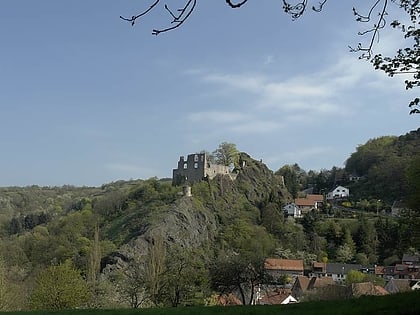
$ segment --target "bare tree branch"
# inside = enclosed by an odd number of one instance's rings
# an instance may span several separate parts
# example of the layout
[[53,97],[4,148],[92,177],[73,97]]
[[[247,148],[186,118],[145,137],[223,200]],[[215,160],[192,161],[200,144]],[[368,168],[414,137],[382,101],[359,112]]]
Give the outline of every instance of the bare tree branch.
[[367,15],[365,16],[361,14],[353,7],[353,12],[356,17],[356,21],[364,23],[369,23],[372,19],[372,15],[377,7],[382,3],[382,7],[381,7],[376,21],[372,27],[362,32],[358,32],[358,35],[363,36],[367,34],[372,34],[368,45],[364,47],[360,42],[356,48],[349,46],[351,52],[362,52],[361,59],[371,59],[373,52],[373,48],[375,41],[379,41],[379,31],[386,26],[386,22],[385,17],[387,14],[388,0],[376,0],[374,4],[371,7]]
[[[152,32],[153,35],[158,35],[162,33],[170,31],[179,27],[188,19],[193,12],[197,4],[197,0],[188,0],[182,8],[176,10],[176,13],[170,9],[166,3],[164,6],[164,8],[172,18],[171,22],[172,26],[160,29],[153,29]],[[156,0],[149,8],[143,11],[137,15],[134,15],[130,18],[120,16],[121,19],[125,21],[130,22],[133,27],[135,24],[136,20],[147,14],[155,8],[160,2],[160,0]],[[247,0],[243,0],[237,3],[231,0],[225,0],[228,6],[232,8],[239,8],[249,1]]]
[[148,9],[137,15],[135,15],[130,18],[126,18],[122,16],[120,16],[120,18],[126,21],[131,22],[131,25],[134,26],[136,20],[142,16],[143,16],[150,12],[160,1],[161,0],[156,0]]
[[239,8],[245,4],[248,0],[244,0],[236,4],[234,4],[232,0],[226,0],[226,3],[232,8]]

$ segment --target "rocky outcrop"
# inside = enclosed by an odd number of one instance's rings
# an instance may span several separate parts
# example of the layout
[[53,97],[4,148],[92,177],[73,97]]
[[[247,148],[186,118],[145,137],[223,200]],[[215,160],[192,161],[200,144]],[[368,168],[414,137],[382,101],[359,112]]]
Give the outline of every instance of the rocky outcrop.
[[151,245],[156,237],[162,237],[167,246],[174,244],[180,245],[181,247],[190,248],[198,247],[207,242],[214,240],[216,233],[216,222],[214,214],[203,206],[200,202],[193,197],[188,197],[184,196],[168,206],[165,211],[161,211],[155,218],[153,223],[148,226],[142,226],[142,233],[125,244],[115,253],[106,259],[103,268],[104,272],[110,272],[117,268],[118,269],[132,258],[147,255]]

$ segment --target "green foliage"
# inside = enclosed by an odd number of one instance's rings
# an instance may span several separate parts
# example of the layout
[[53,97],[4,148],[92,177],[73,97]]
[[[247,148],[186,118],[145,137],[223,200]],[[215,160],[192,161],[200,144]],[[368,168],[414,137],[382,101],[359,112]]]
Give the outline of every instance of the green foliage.
[[289,192],[292,194],[293,198],[297,198],[299,191],[303,189],[306,185],[306,172],[297,164],[292,165],[285,165],[279,169],[276,173],[277,175],[283,176],[284,182]]
[[241,300],[243,305],[250,304],[252,302],[256,286],[261,283],[267,283],[269,280],[267,273],[264,267],[264,258],[256,255],[252,256],[246,256],[233,252],[221,252],[218,258],[215,260],[210,269],[211,286],[220,293],[230,293],[236,291],[240,293]]
[[420,188],[420,157],[416,157],[418,158],[413,159],[407,169],[407,178],[409,186],[407,197],[407,204],[409,208],[416,211],[420,216],[420,192],[419,194]]
[[[164,304],[176,307],[183,305],[189,305],[199,302],[197,303],[203,304],[205,295],[203,293],[207,291],[208,279],[208,273],[205,265],[204,254],[197,249],[193,249],[183,248],[178,245],[173,245],[169,248],[165,263],[165,271],[163,276],[164,280],[164,288],[162,294]],[[194,297],[198,294],[199,292],[203,301],[194,301]]]
[[51,266],[40,273],[36,279],[36,282],[34,290],[31,296],[31,309],[48,310],[59,310],[76,308],[85,306],[89,300],[89,292],[87,284],[82,278],[79,271],[66,264],[60,264],[62,265]]
[[345,169],[350,174],[356,174],[362,178],[358,181],[354,182],[349,186],[353,200],[364,199],[381,199],[391,205],[395,200],[400,200],[407,196],[413,196],[416,180],[409,176],[411,167],[417,165],[415,161],[418,157],[420,144],[420,129],[399,137],[389,136],[369,140],[366,144],[360,145],[347,161]]
[[238,164],[239,152],[235,144],[226,142],[222,142],[219,146],[213,153],[213,155],[217,164],[219,164],[227,166],[237,166]]
[[364,273],[360,271],[356,270],[350,270],[347,275],[346,278],[345,282],[347,285],[355,283],[371,282],[376,285],[384,286],[386,281],[382,278],[376,277],[375,275]]
[[366,278],[365,274],[360,271],[356,270],[350,270],[347,275],[345,280],[346,284],[359,283],[365,282]]

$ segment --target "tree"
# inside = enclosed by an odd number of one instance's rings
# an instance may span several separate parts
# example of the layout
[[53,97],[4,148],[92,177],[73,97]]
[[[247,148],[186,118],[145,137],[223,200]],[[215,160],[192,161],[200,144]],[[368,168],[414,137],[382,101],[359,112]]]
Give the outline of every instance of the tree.
[[129,261],[129,262],[122,271],[122,280],[119,286],[122,295],[128,302],[131,308],[135,309],[141,307],[144,303],[148,301],[148,295],[146,291],[145,282],[145,276],[144,263],[139,257],[135,257]]
[[165,245],[163,237],[160,233],[156,233],[156,234],[152,236],[152,243],[149,249],[149,251],[145,265],[145,283],[151,302],[158,306],[161,299],[162,291],[164,286],[163,275],[164,274],[166,251]]
[[8,293],[8,285],[6,279],[6,270],[3,259],[0,256],[0,311],[8,311],[9,307],[10,297]]
[[346,284],[361,283],[366,281],[366,279],[365,274],[360,271],[356,270],[350,270],[347,275],[345,280]]
[[336,257],[337,261],[343,263],[347,263],[351,262],[354,256],[354,253],[350,246],[348,244],[344,244],[339,246],[336,252]]
[[274,174],[278,175],[283,176],[284,182],[286,187],[288,191],[292,194],[293,198],[298,198],[298,192],[303,188],[306,183],[306,172],[297,164],[292,165],[284,165]]
[[[398,74],[405,74],[413,77],[405,81],[406,89],[420,86],[420,67],[418,67],[418,62],[420,55],[420,32],[418,21],[420,17],[420,11],[419,0],[376,0],[371,3],[366,12],[361,12],[353,6],[353,13],[357,22],[368,24],[367,29],[357,34],[365,38],[365,43],[359,42],[356,47],[349,46],[351,52],[361,53],[360,59],[371,60],[375,68],[383,71],[391,76]],[[410,41],[410,47],[399,49],[394,57],[384,57],[380,54],[373,55],[373,48],[375,44],[379,39],[379,34],[386,26],[391,9],[390,5],[395,5],[406,12],[410,19],[411,24],[404,24],[395,19],[390,25],[401,30],[405,39]],[[183,7],[174,10],[165,3],[164,8],[171,19],[170,26],[166,27],[153,29],[152,34],[156,35],[173,30],[181,26],[191,15],[194,11],[198,0],[185,0]],[[317,4],[311,6],[309,0],[296,0],[291,2],[286,0],[282,0],[283,4],[283,11],[295,20],[301,17],[310,7],[313,11],[321,12],[326,4],[328,0],[319,0]],[[159,6],[163,1],[155,0],[149,7],[138,14],[134,15],[129,18],[120,16],[121,19],[127,21],[134,27],[137,20],[150,12]],[[225,0],[226,4],[231,8],[240,8],[248,2],[248,0]],[[420,98],[415,98],[409,105],[411,109],[410,113],[420,113]]]
[[252,304],[254,297],[254,292],[257,285],[268,282],[268,275],[264,267],[264,259],[261,257],[247,257],[234,252],[228,253],[221,253],[217,259],[215,260],[210,269],[210,276],[212,287],[217,291],[223,294],[229,294],[238,290],[243,305]]
[[98,276],[100,271],[101,255],[100,243],[99,236],[99,226],[97,225],[95,226],[94,235],[94,240],[93,240],[89,254],[88,261],[88,279],[90,283],[94,286],[96,285]]
[[359,223],[359,226],[355,237],[356,239],[356,243],[359,253],[365,253],[369,260],[369,263],[377,263],[377,247],[378,239],[376,231],[373,223],[369,221],[364,217],[362,217]]
[[190,303],[196,293],[203,291],[208,281],[207,271],[204,264],[204,260],[202,259],[203,253],[200,253],[198,250],[189,248],[182,248],[181,246],[174,244],[169,249],[166,257],[164,278],[165,284],[163,297],[165,304],[169,304],[173,307],[176,307],[182,304]]
[[48,310],[56,310],[71,309],[85,306],[89,299],[89,290],[87,284],[81,276],[79,271],[73,268],[69,264],[54,265],[49,267],[40,273],[36,279],[36,282],[34,290],[31,296],[31,309]]
[[222,142],[219,146],[213,153],[216,163],[227,166],[231,166],[237,164],[237,161],[239,157],[239,152],[237,149],[235,144],[226,142]]
[[407,199],[407,203],[410,208],[416,211],[420,216],[420,193],[419,195],[420,187],[420,157],[417,157],[412,161],[407,170],[407,174],[409,185],[409,189]]

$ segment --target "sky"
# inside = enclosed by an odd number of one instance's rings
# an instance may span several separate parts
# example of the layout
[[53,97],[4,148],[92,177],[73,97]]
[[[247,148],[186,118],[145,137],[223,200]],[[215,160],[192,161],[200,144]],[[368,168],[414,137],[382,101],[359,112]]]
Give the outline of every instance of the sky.
[[[155,36],[151,34],[153,28],[162,28],[170,25],[170,19],[162,4],[138,21],[133,28],[118,16],[131,16],[147,8],[153,1],[74,0],[70,1],[1,0],[0,8],[0,186],[59,186],[63,185],[94,186],[121,180],[171,177],[179,157],[205,150],[212,152],[223,142],[235,143],[238,149],[263,162],[274,172],[286,164],[298,163],[305,170],[318,170],[344,166],[346,160],[357,147],[372,138],[388,135],[402,135],[419,127],[419,115],[409,115],[408,104],[417,91],[405,91],[404,77],[390,78],[350,52],[348,46],[363,40],[356,33],[368,27],[354,21],[352,5],[363,7],[363,1],[329,1],[321,13],[309,12],[296,21],[284,14],[280,0],[250,1],[240,9],[230,9],[223,0],[199,0],[195,11],[183,26],[173,31]],[[399,32],[388,29],[381,33],[380,42],[375,45],[375,53],[391,53],[404,44]],[[171,8],[178,8],[184,1],[167,1]],[[389,13],[400,14],[400,9]]]

